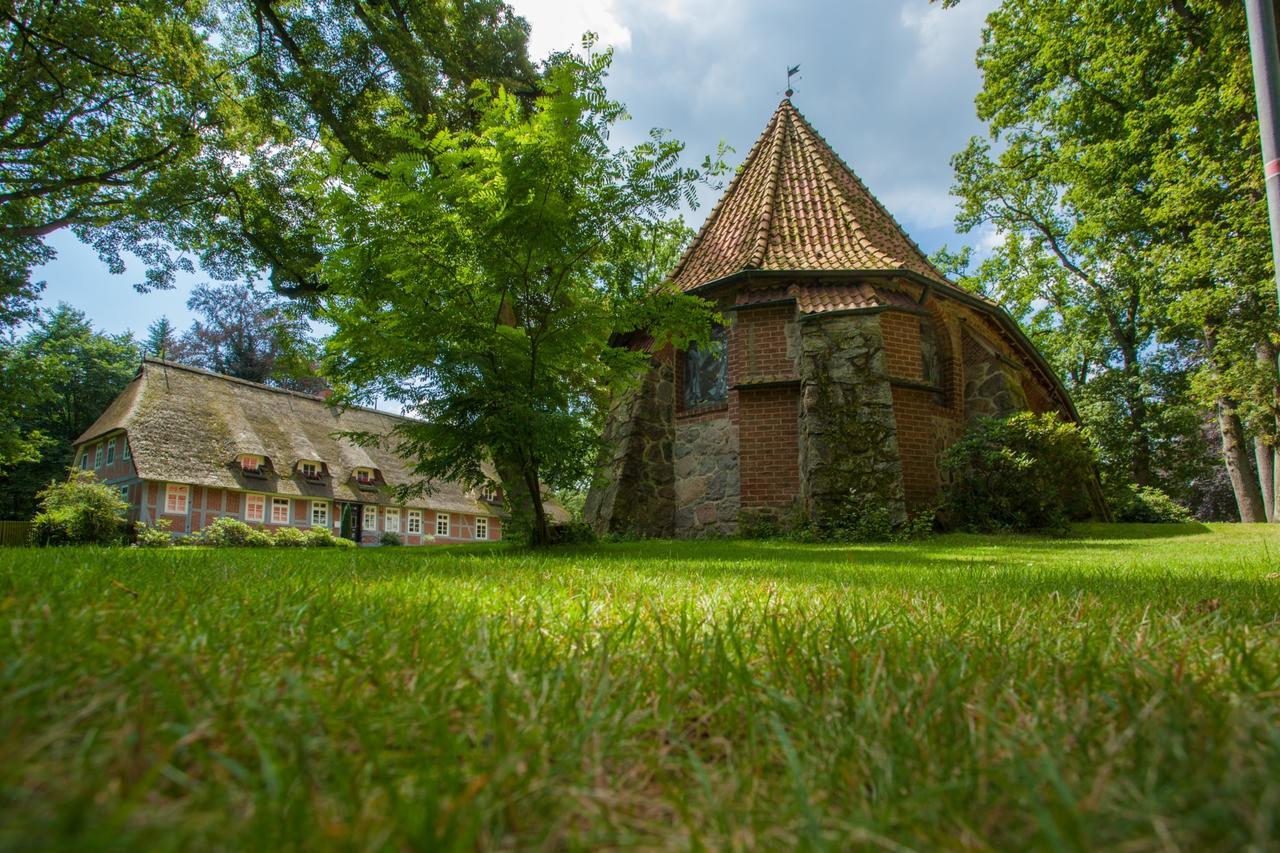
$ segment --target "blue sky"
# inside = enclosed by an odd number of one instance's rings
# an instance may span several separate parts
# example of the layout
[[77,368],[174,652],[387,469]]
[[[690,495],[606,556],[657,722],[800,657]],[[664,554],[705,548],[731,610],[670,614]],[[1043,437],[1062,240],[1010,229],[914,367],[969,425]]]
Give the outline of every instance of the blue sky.
[[[623,144],[640,140],[652,126],[665,128],[687,144],[690,163],[697,163],[723,139],[736,150],[729,159],[734,166],[744,157],[783,95],[787,66],[802,65],[793,101],[928,253],[945,243],[983,245],[985,234],[956,235],[949,158],[982,128],[974,116],[973,99],[981,84],[973,62],[985,15],[997,5],[996,0],[969,0],[947,11],[926,0],[852,0],[802,3],[759,0],[513,0],[513,6],[531,22],[534,55],[576,44],[582,31],[592,30],[616,50],[609,89],[628,106],[632,119],[617,137]],[[64,232],[49,240],[59,256],[36,273],[47,285],[42,302],[49,307],[62,300],[84,311],[97,327],[112,332],[143,332],[149,323],[164,314],[181,328],[191,321],[185,304],[190,287],[208,277],[198,274],[183,278],[174,291],[137,294],[129,284],[142,276],[136,263],[121,276],[111,275],[92,251]],[[715,199],[706,193],[699,210],[685,212],[690,225],[699,226]]]

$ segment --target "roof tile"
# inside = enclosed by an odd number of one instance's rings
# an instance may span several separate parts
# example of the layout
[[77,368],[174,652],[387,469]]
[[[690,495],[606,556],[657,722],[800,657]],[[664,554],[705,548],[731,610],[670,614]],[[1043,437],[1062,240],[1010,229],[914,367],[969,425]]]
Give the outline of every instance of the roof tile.
[[909,271],[946,284],[945,279],[881,204],[787,99],[783,101],[673,273],[672,279],[685,291],[744,270],[803,271],[816,270]]

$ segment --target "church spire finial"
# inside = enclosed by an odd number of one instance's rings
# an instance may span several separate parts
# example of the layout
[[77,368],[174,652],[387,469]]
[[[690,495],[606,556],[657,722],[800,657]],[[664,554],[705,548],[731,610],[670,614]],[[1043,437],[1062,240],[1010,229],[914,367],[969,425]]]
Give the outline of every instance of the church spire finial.
[[798,64],[787,69],[787,87],[785,91],[785,95],[788,100],[794,95],[794,89],[792,85],[792,77],[799,73],[800,65]]

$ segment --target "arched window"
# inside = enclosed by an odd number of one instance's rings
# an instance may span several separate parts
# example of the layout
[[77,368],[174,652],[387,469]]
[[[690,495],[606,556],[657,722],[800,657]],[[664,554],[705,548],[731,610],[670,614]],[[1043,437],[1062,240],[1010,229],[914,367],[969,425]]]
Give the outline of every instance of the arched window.
[[683,390],[683,406],[687,409],[719,404],[727,402],[727,370],[728,362],[727,329],[718,325],[712,332],[710,345],[705,346],[691,345],[684,356]]
[[932,322],[926,320],[921,322],[919,338],[923,370],[923,380],[935,389],[935,402],[945,406],[947,392],[944,353]]

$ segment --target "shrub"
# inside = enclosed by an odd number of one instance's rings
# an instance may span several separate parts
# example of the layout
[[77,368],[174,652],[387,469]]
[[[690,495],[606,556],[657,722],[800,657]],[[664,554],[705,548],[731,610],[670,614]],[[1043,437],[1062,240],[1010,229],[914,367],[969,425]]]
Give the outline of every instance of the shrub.
[[1112,503],[1115,519],[1121,522],[1144,523],[1187,523],[1193,520],[1189,511],[1160,489],[1149,487],[1127,487],[1112,499]]
[[243,547],[249,545],[255,529],[240,520],[228,517],[220,517],[209,524],[194,537],[199,544],[215,547]]
[[333,536],[332,532],[327,527],[314,527],[305,532],[306,544],[310,547],[341,547],[340,543],[349,542],[348,540]]
[[553,525],[549,529],[552,544],[568,545],[583,544],[591,544],[597,541],[596,533],[589,525],[581,521],[572,521]]
[[403,540],[398,533],[387,531],[382,533],[379,539],[379,544],[386,546],[399,546],[403,544]]
[[143,548],[171,547],[175,542],[171,532],[171,520],[162,518],[157,520],[154,524],[149,526],[139,522],[135,525],[135,546]]
[[306,535],[303,531],[293,527],[281,527],[272,534],[273,545],[276,547],[304,547],[308,544]]
[[1089,504],[1086,484],[1093,475],[1094,458],[1086,437],[1075,425],[1063,422],[1052,413],[1043,414],[1019,413],[1003,419],[980,418],[962,438],[945,452],[940,463],[946,484],[942,511],[950,527],[975,531],[1064,531],[1071,519],[1088,516]]
[[266,530],[259,528],[252,528],[244,543],[248,547],[271,547],[275,544],[273,538]]
[[121,498],[117,489],[97,482],[93,472],[72,470],[68,481],[60,483],[52,483],[37,495],[43,510],[32,520],[31,543],[42,546],[94,544],[103,545],[120,544],[126,525],[125,515],[129,505]]
[[830,542],[898,542],[921,538],[932,532],[936,511],[932,508],[920,511],[905,520],[895,519],[889,504],[878,496],[864,494],[855,489],[850,491],[841,501],[820,520],[797,526],[797,539]]

